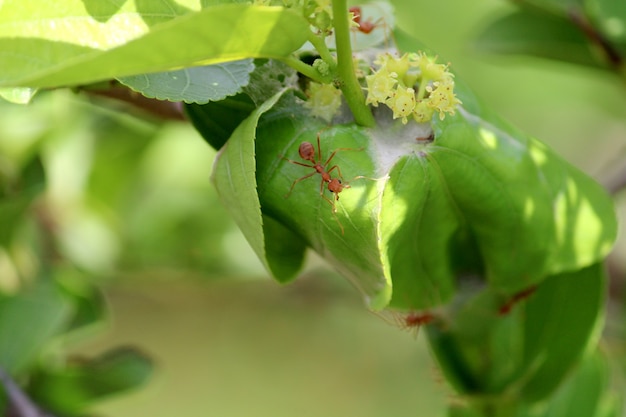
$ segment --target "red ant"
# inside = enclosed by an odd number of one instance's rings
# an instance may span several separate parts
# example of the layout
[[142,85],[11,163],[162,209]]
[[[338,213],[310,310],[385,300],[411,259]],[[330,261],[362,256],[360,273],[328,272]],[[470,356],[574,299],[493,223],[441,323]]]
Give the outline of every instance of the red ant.
[[433,313],[429,312],[411,312],[405,315],[397,315],[396,320],[400,328],[412,332],[414,337],[417,337],[419,331],[422,325],[426,325],[434,321],[436,317]]
[[408,313],[395,310],[386,310],[382,311],[371,311],[386,322],[403,330],[407,330],[413,333],[413,336],[417,337],[420,327],[432,323],[438,318],[435,312],[424,311],[420,312],[412,311]]
[[428,312],[420,313],[412,312],[403,317],[403,327],[408,329],[413,328],[418,328],[433,321],[435,318],[434,314]]
[[379,21],[373,22],[371,20],[363,21],[361,19],[362,15],[361,12],[361,8],[357,6],[349,7],[349,11],[354,15],[353,21],[359,25],[356,29],[357,30],[365,34],[369,34],[378,26],[382,19],[377,20]]
[[509,313],[516,304],[525,299],[529,297],[536,291],[537,287],[538,286],[534,285],[513,295],[507,302],[500,307],[498,311],[499,315],[505,315]]
[[433,312],[417,312],[413,311],[408,313],[400,313],[400,312],[391,310],[383,313],[375,313],[378,315],[389,324],[396,326],[403,330],[412,331],[415,337],[418,333],[421,326],[426,325],[433,322],[437,317]]
[[[312,168],[316,171],[295,180],[285,198],[290,196],[296,184],[317,174],[321,174],[320,191],[320,195],[331,204],[333,213],[340,227],[343,235],[344,230],[336,215],[336,208],[335,204],[339,199],[339,193],[345,189],[350,188],[350,184],[344,184],[342,180],[343,176],[338,165],[334,165],[327,169],[327,167],[338,151],[349,150],[362,150],[362,148],[355,149],[353,148],[339,148],[333,151],[323,165],[322,162],[322,153],[320,141],[320,132],[317,135],[317,160],[314,146],[309,142],[302,142],[299,147],[298,151],[301,158],[306,161],[308,161],[312,164],[308,164],[296,161],[283,157],[287,161],[294,164],[306,167]],[[324,195],[324,184],[327,183],[327,187],[334,195],[333,201]],[[333,178],[330,173],[336,169],[339,178]]]

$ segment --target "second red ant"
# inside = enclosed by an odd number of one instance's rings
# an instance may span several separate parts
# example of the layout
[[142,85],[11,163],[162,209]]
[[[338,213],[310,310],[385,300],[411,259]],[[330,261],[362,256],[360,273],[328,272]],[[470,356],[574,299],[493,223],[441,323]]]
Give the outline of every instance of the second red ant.
[[353,21],[359,25],[356,29],[358,31],[365,34],[370,34],[374,29],[380,25],[383,20],[382,18],[378,19],[375,23],[370,20],[362,20],[362,16],[361,7],[357,6],[349,7],[349,11],[354,15]]
[[[314,145],[309,142],[302,142],[298,148],[299,156],[305,161],[311,162],[310,164],[296,161],[283,157],[287,161],[293,164],[315,169],[313,172],[295,180],[292,184],[289,191],[285,197],[286,198],[290,196],[296,184],[317,174],[321,175],[320,190],[320,195],[331,204],[333,215],[337,221],[341,229],[342,235],[344,231],[343,227],[336,216],[336,203],[339,199],[339,193],[345,189],[350,188],[349,184],[344,183],[342,172],[338,165],[334,165],[329,168],[328,167],[337,152],[348,150],[361,150],[364,148],[338,148],[333,151],[323,164],[322,161],[322,151],[320,141],[320,132],[317,135],[317,158]],[[327,189],[334,195],[332,200],[324,195],[324,185],[327,184]],[[338,177],[333,178],[331,174],[333,171],[337,171]]]

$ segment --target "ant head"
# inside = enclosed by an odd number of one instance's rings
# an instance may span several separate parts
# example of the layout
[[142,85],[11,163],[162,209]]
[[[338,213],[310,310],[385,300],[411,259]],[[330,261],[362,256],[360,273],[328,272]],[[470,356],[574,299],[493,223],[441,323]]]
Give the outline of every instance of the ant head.
[[354,17],[353,21],[359,24],[361,23],[361,8],[357,6],[353,6],[349,8],[349,12],[353,13]]
[[342,183],[342,181],[338,178],[333,178],[329,181],[328,186],[328,190],[336,194],[340,193],[344,188],[346,188]]

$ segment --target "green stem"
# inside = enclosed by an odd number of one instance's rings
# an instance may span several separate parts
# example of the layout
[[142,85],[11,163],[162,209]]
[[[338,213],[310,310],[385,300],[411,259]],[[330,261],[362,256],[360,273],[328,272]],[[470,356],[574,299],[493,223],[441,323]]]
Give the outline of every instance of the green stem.
[[335,59],[330,52],[325,42],[323,37],[316,35],[312,32],[311,32],[308,38],[309,42],[314,46],[316,50],[320,55],[321,58],[328,64],[332,71],[334,71],[337,65]]
[[365,98],[363,92],[356,76],[352,55],[348,14],[348,8],[346,0],[332,0],[333,20],[337,52],[337,73],[339,82],[339,86],[354,116],[356,123],[363,126],[371,127],[375,125],[375,121],[371,112],[365,103]]
[[422,80],[420,81],[418,90],[417,95],[417,100],[421,100],[424,98],[426,91],[426,87],[428,83],[430,80],[426,78],[422,78]]
[[282,59],[282,61],[304,75],[319,83],[329,83],[331,80],[328,78],[323,77],[320,73],[311,66],[294,57],[290,56]]

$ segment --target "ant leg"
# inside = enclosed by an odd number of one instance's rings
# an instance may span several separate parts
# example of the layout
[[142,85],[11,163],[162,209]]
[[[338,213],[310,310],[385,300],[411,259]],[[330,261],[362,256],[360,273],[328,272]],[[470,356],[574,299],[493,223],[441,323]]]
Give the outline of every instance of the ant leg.
[[331,212],[341,231],[341,234],[344,235],[344,229],[337,215],[336,204],[337,199],[338,201],[338,194],[334,192],[334,200],[332,200],[327,197],[323,195],[321,196],[331,205],[332,209]]
[[365,179],[373,181],[378,181],[382,179],[385,179],[385,177],[381,178],[374,178],[361,175],[355,177],[349,182],[351,182],[358,179]]
[[315,166],[313,165],[307,164],[289,159],[283,156],[281,156],[282,159],[290,163],[297,165],[311,168],[315,168]]
[[333,200],[332,200],[324,195],[321,196],[331,205],[332,209],[332,213],[336,213],[336,206],[335,202],[337,201],[336,196],[337,195],[333,193],[334,195]]
[[322,178],[320,182],[320,196],[324,196],[324,191],[326,182],[322,176]]
[[341,171],[340,167],[337,165],[335,165],[333,166],[326,172],[330,174],[333,170],[337,170],[339,178],[340,178],[343,182],[344,178]]
[[[326,161],[323,166],[326,167],[334,157],[338,151],[360,151],[364,150],[364,147],[359,147],[361,148],[338,148],[334,150]],[[321,161],[321,156],[320,159]]]
[[318,132],[317,135],[317,141],[318,157],[318,161],[321,161],[322,159],[321,143],[320,142],[321,132]]
[[297,179],[293,182],[289,191],[284,197],[284,198],[288,198],[291,194],[296,184],[310,177],[311,177],[317,173],[316,171],[315,171],[311,173],[298,179]]

